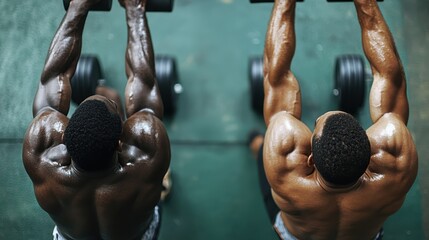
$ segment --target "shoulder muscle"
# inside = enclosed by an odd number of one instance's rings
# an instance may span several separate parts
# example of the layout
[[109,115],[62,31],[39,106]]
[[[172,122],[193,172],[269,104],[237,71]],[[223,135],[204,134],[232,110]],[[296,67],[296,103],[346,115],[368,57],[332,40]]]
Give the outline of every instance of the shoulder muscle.
[[282,171],[298,170],[302,167],[307,168],[307,159],[311,152],[311,147],[310,143],[311,139],[311,132],[305,124],[287,112],[279,112],[278,114],[274,115],[270,124],[268,127],[265,139],[264,150],[264,165],[277,170],[277,171],[284,170]]
[[126,153],[129,158],[124,160],[123,164],[131,163],[135,163],[141,160],[162,159],[170,159],[170,145],[167,133],[162,121],[153,114],[145,111],[141,111],[131,116],[124,124],[121,140],[123,142]]
[[67,117],[61,113],[52,109],[46,109],[48,110],[41,111],[33,120],[26,132],[23,145],[23,157],[24,165],[30,176],[35,177],[39,169],[40,171],[39,165],[42,161],[42,155],[48,152],[53,148],[62,144],[62,136],[67,125],[68,121]]
[[372,155],[369,170],[378,173],[392,173],[396,174],[400,173],[404,173],[410,177],[417,169],[417,151],[411,134],[401,119],[395,113],[386,113],[378,121],[367,130],[367,133],[370,140]]
[[41,112],[34,118],[26,132],[24,142],[24,148],[40,154],[50,147],[61,143],[61,138],[67,124],[68,120],[66,116],[52,109]]

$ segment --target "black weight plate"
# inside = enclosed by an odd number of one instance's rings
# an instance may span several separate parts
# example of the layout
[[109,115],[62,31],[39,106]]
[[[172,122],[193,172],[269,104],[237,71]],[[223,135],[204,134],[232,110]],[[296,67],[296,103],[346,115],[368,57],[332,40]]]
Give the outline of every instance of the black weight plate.
[[254,111],[261,114],[263,113],[264,96],[263,79],[264,81],[263,70],[263,57],[261,56],[255,56],[257,57],[252,57],[249,59],[248,74],[248,75],[250,86],[251,101],[251,105]]
[[175,113],[177,106],[177,100],[178,94],[175,89],[175,85],[179,83],[179,79],[177,69],[176,61],[173,57],[165,55],[157,55],[155,58],[155,63],[156,77],[164,107],[164,114],[167,116],[171,116]]
[[[110,11],[112,6],[112,0],[103,0],[98,3],[90,8],[90,11]],[[70,4],[70,0],[63,0],[64,9],[67,10]]]
[[174,0],[149,0],[146,7],[148,12],[172,12],[174,4]]
[[74,103],[79,104],[85,99],[84,95],[86,95],[84,87],[85,77],[85,71],[84,69],[86,65],[86,58],[80,58],[78,62],[76,70],[74,75],[71,80],[72,95],[71,98]]
[[336,58],[335,69],[335,87],[338,91],[339,103],[340,109],[347,112],[351,114],[355,114],[363,104],[364,100],[366,87],[365,82],[365,71],[364,62],[363,58],[359,55],[343,55]]
[[95,55],[82,55],[79,60],[77,66],[76,71],[71,81],[72,93],[72,101],[79,104],[88,97],[94,95],[99,80],[103,78],[102,73],[102,69],[100,63]]
[[[147,11],[152,12],[172,12],[174,3],[174,0],[149,0],[146,7]],[[112,0],[103,0],[89,9],[91,10],[89,11],[110,11],[112,7]],[[67,10],[69,6],[70,2],[70,0],[63,0],[64,9]]]

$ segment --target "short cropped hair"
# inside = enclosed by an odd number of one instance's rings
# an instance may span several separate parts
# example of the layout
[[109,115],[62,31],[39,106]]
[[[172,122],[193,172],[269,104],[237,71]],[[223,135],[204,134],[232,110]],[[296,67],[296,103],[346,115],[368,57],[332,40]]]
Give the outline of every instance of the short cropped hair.
[[64,137],[64,142],[72,159],[77,165],[80,168],[87,171],[94,171],[106,169],[109,165],[110,161],[109,161],[116,149],[122,130],[122,123],[118,114],[111,113],[104,102],[97,100],[89,100],[80,104],[70,119],[68,125],[65,130]]
[[318,137],[313,138],[312,148],[314,163],[317,169],[325,180],[333,184],[344,185],[355,183],[363,174],[367,168],[369,164],[371,153],[370,143],[365,131],[354,117],[346,113],[338,113],[332,115],[327,118],[322,130],[322,134]]

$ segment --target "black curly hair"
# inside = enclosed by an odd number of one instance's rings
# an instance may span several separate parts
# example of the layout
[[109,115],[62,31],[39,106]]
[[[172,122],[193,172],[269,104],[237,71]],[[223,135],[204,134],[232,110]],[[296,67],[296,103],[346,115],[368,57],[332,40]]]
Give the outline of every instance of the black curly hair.
[[97,100],[88,100],[80,104],[70,119],[64,134],[64,142],[72,159],[77,165],[80,168],[87,171],[94,171],[106,169],[110,163],[109,159],[110,159],[115,151],[117,145],[122,131],[122,123],[118,114],[111,113],[104,102]]
[[336,113],[327,118],[322,130],[322,134],[318,137],[314,137],[312,143],[312,148],[314,163],[317,169],[325,180],[333,184],[344,185],[355,183],[360,178],[367,168],[369,164],[371,152],[369,139],[365,131],[358,122],[352,115],[345,113]]

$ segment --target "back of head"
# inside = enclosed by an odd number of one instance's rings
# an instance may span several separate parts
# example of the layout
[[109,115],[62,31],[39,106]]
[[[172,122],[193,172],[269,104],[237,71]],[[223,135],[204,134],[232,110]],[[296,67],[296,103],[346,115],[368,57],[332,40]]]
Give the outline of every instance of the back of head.
[[118,114],[111,113],[103,102],[98,100],[88,100],[79,105],[79,106],[71,117],[64,134],[64,142],[72,159],[77,165],[80,168],[87,171],[92,171],[103,170],[110,166],[110,161],[116,149],[122,130],[122,124]]
[[317,169],[325,180],[331,183],[341,185],[345,185],[354,183],[360,178],[367,168],[369,163],[371,154],[370,143],[365,131],[354,117],[345,113],[339,113],[331,115],[327,118],[320,137],[313,138],[312,149],[314,162]]

